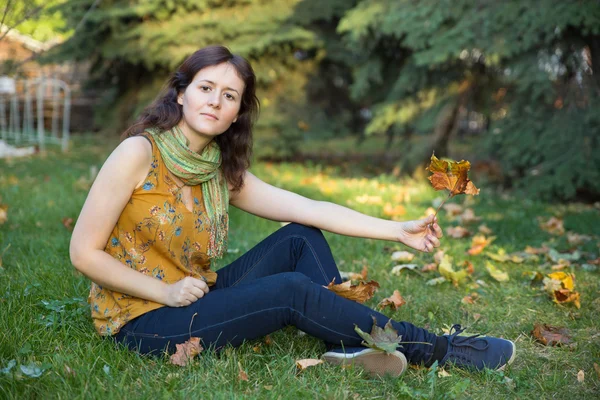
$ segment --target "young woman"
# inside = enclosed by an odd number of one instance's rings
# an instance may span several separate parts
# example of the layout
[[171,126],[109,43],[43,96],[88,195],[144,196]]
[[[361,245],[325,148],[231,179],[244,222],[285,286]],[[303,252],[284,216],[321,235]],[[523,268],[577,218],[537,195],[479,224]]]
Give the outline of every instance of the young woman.
[[[174,352],[176,344],[200,336],[204,347],[234,346],[291,325],[326,342],[328,349],[323,358],[334,363],[356,362],[372,373],[398,375],[405,369],[407,360],[414,364],[452,363],[468,368],[502,368],[513,360],[516,351],[513,342],[494,337],[460,336],[459,324],[450,335],[438,336],[407,322],[390,322],[406,342],[423,342],[403,345],[393,356],[363,347],[354,326],[370,332],[374,316],[381,327],[390,319],[366,306],[341,297],[323,287],[333,281],[341,283],[340,275],[322,230],[349,236],[396,241],[426,253],[439,246],[442,231],[433,217],[415,221],[397,222],[370,217],[330,202],[316,201],[266,184],[248,171],[252,144],[252,127],[258,113],[258,101],[255,95],[255,76],[248,62],[221,46],[210,46],[193,53],[171,77],[165,90],[124,135],[125,139],[108,158],[92,186],[73,232],[70,249],[72,264],[93,282],[89,298],[96,331],[142,353]],[[210,270],[211,259],[222,257],[227,250],[228,204],[263,218],[291,223],[276,231],[234,262],[215,272]]]

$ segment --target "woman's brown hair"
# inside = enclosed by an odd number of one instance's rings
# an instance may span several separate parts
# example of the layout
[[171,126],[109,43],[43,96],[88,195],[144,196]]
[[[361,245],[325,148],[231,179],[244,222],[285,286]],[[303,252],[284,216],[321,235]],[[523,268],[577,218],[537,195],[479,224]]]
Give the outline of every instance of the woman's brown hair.
[[206,67],[217,65],[225,62],[231,64],[245,84],[242,96],[240,109],[237,120],[224,132],[214,138],[221,150],[222,158],[222,169],[225,177],[232,186],[234,191],[239,191],[243,185],[243,174],[250,166],[250,161],[252,154],[252,128],[258,116],[259,110],[259,101],[256,95],[256,79],[253,69],[247,60],[240,56],[233,54],[225,46],[216,45],[203,48],[195,52],[185,60],[167,82],[165,88],[152,104],[145,109],[133,124],[122,135],[122,139],[141,134],[148,128],[156,127],[162,130],[169,130],[179,123],[183,116],[182,107],[177,101],[178,94],[184,91],[192,81],[197,72]]

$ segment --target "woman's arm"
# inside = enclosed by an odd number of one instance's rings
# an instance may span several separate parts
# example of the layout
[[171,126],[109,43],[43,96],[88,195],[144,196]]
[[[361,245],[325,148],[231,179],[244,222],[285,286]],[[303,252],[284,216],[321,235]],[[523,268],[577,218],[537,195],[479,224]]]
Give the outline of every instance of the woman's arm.
[[[106,161],[93,184],[75,226],[70,245],[70,257],[74,267],[97,284],[115,291],[162,304],[176,306],[187,305],[201,297],[209,290],[205,283],[195,278],[187,278],[175,288],[156,278],[146,275],[128,267],[109,255],[104,250],[109,237],[132,193],[144,180],[150,168],[152,153],[151,144],[144,137],[133,137],[122,142]],[[183,294],[178,295],[170,289],[185,289]]]
[[430,251],[440,244],[438,238],[442,237],[442,231],[432,216],[421,220],[401,222],[386,220],[369,216],[334,203],[323,201],[316,201],[273,186],[266,183],[247,171],[244,178],[244,185],[241,191],[232,195],[230,202],[234,206],[258,216],[276,221],[295,222],[316,227],[334,233],[349,236],[402,242],[407,245],[421,251]]

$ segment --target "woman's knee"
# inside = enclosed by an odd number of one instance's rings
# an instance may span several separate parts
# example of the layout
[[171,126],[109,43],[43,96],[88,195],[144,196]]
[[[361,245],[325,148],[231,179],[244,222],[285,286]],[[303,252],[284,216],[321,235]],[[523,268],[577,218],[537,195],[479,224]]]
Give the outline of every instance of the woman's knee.
[[312,283],[311,279],[307,276],[300,272],[284,272],[272,276],[277,280],[279,288],[277,288],[283,292],[291,292],[295,291],[302,290]]
[[282,229],[286,229],[290,233],[298,234],[303,236],[310,237],[317,237],[324,238],[322,231],[318,228],[294,222],[287,225]]

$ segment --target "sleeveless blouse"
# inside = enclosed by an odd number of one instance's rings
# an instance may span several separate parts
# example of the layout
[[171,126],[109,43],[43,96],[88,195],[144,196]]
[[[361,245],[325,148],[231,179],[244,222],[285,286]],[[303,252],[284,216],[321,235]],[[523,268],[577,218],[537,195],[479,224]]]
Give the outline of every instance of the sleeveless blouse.
[[[152,161],[150,170],[143,184],[133,191],[130,199],[124,208],[103,250],[128,267],[170,284],[189,276],[200,279],[204,278],[209,286],[216,282],[217,274],[210,269],[211,262],[206,253],[210,220],[205,212],[204,202],[200,185],[191,187],[193,211],[188,210],[182,200],[182,187],[177,184],[172,173],[166,168],[157,146],[150,135],[144,135],[152,144]],[[116,334],[127,322],[147,312],[165,306],[162,304],[110,290],[92,282],[90,293],[88,298],[95,327],[99,334],[107,336]]]

